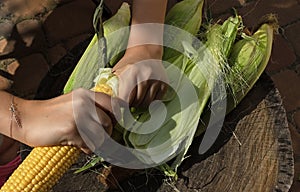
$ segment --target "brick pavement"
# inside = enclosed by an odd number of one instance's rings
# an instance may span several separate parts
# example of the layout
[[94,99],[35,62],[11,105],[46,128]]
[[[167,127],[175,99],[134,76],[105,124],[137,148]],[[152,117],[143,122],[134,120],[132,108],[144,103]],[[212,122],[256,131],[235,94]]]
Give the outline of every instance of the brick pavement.
[[[23,97],[29,98],[33,98],[39,83],[49,69],[54,65],[69,51],[76,45],[86,39],[93,33],[92,24],[92,18],[93,12],[96,6],[92,0],[26,0],[22,1],[16,0],[2,0],[0,3],[0,69],[7,72],[4,77],[0,76],[0,89],[6,89],[12,85],[12,91]],[[294,192],[300,191],[300,91],[299,87],[300,79],[300,0],[287,0],[283,1],[275,0],[233,0],[224,2],[224,0],[208,0],[205,7],[210,8],[212,16],[215,20],[226,17],[232,13],[232,6],[243,16],[245,25],[249,27],[255,26],[260,18],[267,13],[275,13],[278,17],[280,26],[279,33],[275,36],[273,49],[271,59],[266,71],[270,75],[283,98],[283,103],[287,113],[288,120],[293,142],[295,158],[295,178],[291,191]],[[120,4],[120,0],[110,1],[106,0],[107,4],[113,13]]]

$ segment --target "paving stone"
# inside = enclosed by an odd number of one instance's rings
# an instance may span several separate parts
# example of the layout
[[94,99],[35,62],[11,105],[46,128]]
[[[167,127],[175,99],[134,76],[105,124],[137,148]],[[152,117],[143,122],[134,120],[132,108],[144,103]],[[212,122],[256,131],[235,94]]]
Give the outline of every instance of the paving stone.
[[68,3],[72,1],[75,1],[73,0],[53,0],[58,4],[63,4]]
[[167,8],[167,12],[179,1],[176,0],[168,0]]
[[14,81],[12,86],[12,90],[18,95],[27,98],[32,96],[36,91],[42,79],[43,79],[47,72],[49,68],[47,63],[45,59],[42,54],[34,54],[23,58],[19,59],[18,64],[19,62],[19,66],[16,71],[14,75]]
[[297,64],[296,69],[297,72],[300,77],[300,60]]
[[8,41],[7,39],[3,38],[4,39],[0,39],[0,55],[5,55],[13,52],[14,50],[15,45],[16,41],[14,40]]
[[92,33],[93,29],[92,23],[94,11],[96,6],[93,2],[84,0],[76,0],[62,6],[58,7],[52,11],[52,13],[48,16],[44,22],[44,27],[50,47],[59,42],[84,33]]
[[[132,5],[133,0],[113,0],[115,1],[108,0],[104,0],[104,2],[107,7],[111,12],[113,14],[115,14],[118,10],[123,2],[126,2],[130,4],[128,5]],[[179,1],[177,0],[168,0],[167,8],[167,12]]]
[[[300,132],[300,110],[299,110],[295,112],[293,116],[296,126],[297,130],[299,130]],[[299,141],[300,143],[300,140]],[[300,153],[299,154],[300,156]]]
[[8,44],[8,40],[4,38],[3,38],[1,39],[0,40],[0,54],[4,54],[2,53],[5,52],[5,48],[6,48]]
[[288,66],[289,66],[295,62],[296,60],[296,56],[293,49],[291,47],[285,39],[280,35],[276,35],[274,36],[274,40],[271,57],[266,69],[268,72],[272,72],[281,70]]
[[300,6],[297,1],[298,0],[287,0],[283,1],[279,0],[257,0],[245,4],[242,8],[238,9],[238,13],[242,15],[245,25],[253,27],[256,26],[264,15],[272,13],[277,15],[278,17],[279,22],[280,26],[286,25],[295,21],[299,19],[300,17]]
[[12,81],[9,81],[9,80],[5,78],[0,75],[0,90],[7,90],[11,87]]
[[[295,181],[291,187],[290,190],[290,192],[299,192],[300,186],[300,178],[299,180],[300,176],[299,174],[296,174],[295,175],[295,180],[294,178]],[[298,163],[294,166],[299,167],[300,167],[300,163]],[[299,171],[297,172],[299,173]]]
[[8,19],[9,15],[9,11],[5,8],[3,2],[0,1],[0,18],[4,19],[2,18]]
[[227,1],[225,4],[223,0],[208,0],[204,3],[206,3],[206,7],[210,10],[212,15],[218,15],[225,12],[232,12],[232,8],[237,8],[242,6],[240,5],[245,3],[244,2],[240,0],[235,0]]
[[9,59],[4,59],[0,60],[0,70],[2,70],[6,72],[7,71],[7,67],[13,62],[16,60],[13,58],[7,58]]
[[12,39],[15,41],[14,50],[13,56],[18,58],[26,56],[31,54],[35,52],[40,52],[45,49],[47,45],[43,30],[42,29],[42,25],[40,21],[36,19],[27,19],[20,22],[17,24],[15,29],[11,36],[11,40]]
[[298,180],[300,176],[300,132],[296,130],[296,129],[293,125],[289,123],[289,128],[291,136],[293,148],[295,163],[294,181],[292,186],[291,187],[290,191],[293,192],[298,192],[298,191],[300,188],[300,183]]
[[7,72],[8,72],[12,75],[14,75],[19,66],[19,62],[15,60],[16,61],[11,62],[7,67]]
[[283,103],[287,111],[289,112],[296,109],[300,106],[300,91],[299,86],[300,78],[294,71],[290,70],[285,70],[281,72],[276,74],[271,77],[279,91],[280,92],[283,99]]
[[56,6],[56,4],[54,0],[6,0],[3,5],[4,9],[6,9],[11,13],[14,15],[13,21],[16,23],[24,19],[29,18],[33,18],[39,15],[41,15],[48,11],[52,9]]
[[[293,145],[294,155],[299,156],[300,158],[300,133],[295,126],[293,126],[290,122],[289,124],[289,128],[290,132]],[[298,160],[299,162],[300,164],[300,159]]]
[[32,45],[33,41],[34,40],[37,33],[42,33],[41,22],[35,19],[27,19],[29,20],[25,20],[17,24],[16,27],[19,34],[26,46],[26,47],[30,47]]
[[67,40],[63,42],[64,44],[64,46],[68,51],[72,49],[81,42],[82,42],[90,37],[92,37],[90,36],[94,34],[90,33],[84,33],[86,34],[82,34]]
[[67,51],[66,50],[63,46],[63,44],[58,44],[53,47],[47,50],[47,57],[49,61],[49,63],[51,66],[57,64],[58,61],[65,55],[66,55]]
[[0,90],[8,90],[11,86],[12,82],[10,77],[5,74],[6,73],[8,72],[11,76],[12,74],[13,76],[14,72],[13,66],[9,66],[16,60],[14,59],[4,59],[0,61]]
[[300,21],[298,21],[298,22],[291,25],[285,28],[285,34],[287,38],[292,45],[294,49],[298,56],[300,56],[300,35],[299,37],[300,29]]
[[14,26],[14,24],[10,21],[1,21],[0,24],[0,38],[3,37],[1,38],[5,37],[3,38],[9,38],[11,35],[12,30]]
[[234,14],[231,13],[225,13],[217,16],[213,16],[212,21],[212,23],[217,23],[221,22],[222,23],[231,16]]
[[[115,14],[117,12],[121,5],[123,1],[121,0],[113,0],[115,1],[108,0],[104,0],[105,5],[108,7],[112,14]],[[130,3],[131,5],[132,1],[133,0],[124,0],[124,1]]]

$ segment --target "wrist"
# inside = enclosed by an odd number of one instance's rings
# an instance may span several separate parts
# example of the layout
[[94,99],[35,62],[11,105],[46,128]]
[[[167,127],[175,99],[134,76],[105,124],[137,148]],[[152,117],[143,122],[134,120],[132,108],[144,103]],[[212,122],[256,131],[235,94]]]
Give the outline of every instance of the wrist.
[[130,56],[128,57],[135,56],[136,58],[137,54],[138,54],[141,59],[141,60],[150,59],[156,59],[160,60],[162,59],[163,51],[163,47],[160,45],[156,45],[146,44],[148,45],[143,45],[131,47],[126,50],[125,56]]
[[27,128],[26,130],[25,126],[27,123],[28,110],[35,110],[31,107],[35,106],[32,103],[35,101],[20,99],[22,98],[13,97],[11,101],[10,108],[11,117],[10,122],[10,131],[9,136],[13,139],[14,139],[23,143],[26,143],[26,134]]
[[[20,116],[22,123],[22,128],[19,128],[19,131],[16,136],[16,139],[30,146],[48,146],[61,144],[69,136],[70,128],[68,119],[72,113],[72,95],[67,94],[52,99],[46,100],[24,100],[20,105],[22,108],[20,112]],[[16,129],[19,127],[15,127]]]

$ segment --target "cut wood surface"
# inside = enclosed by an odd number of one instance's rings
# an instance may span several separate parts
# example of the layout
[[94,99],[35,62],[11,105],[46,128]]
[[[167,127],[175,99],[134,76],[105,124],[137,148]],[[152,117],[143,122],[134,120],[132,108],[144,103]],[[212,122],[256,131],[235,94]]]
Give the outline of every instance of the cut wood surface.
[[[229,136],[229,140],[215,153],[211,154],[204,160],[196,162],[197,157],[193,160],[193,155],[183,164],[182,178],[174,185],[181,191],[205,191],[210,192],[223,191],[234,192],[259,191],[263,192],[268,191],[288,191],[292,183],[293,175],[293,155],[290,135],[283,105],[278,90],[265,80],[260,80],[260,84],[256,86],[239,107],[227,118],[223,128],[223,134],[220,138],[221,143]],[[252,111],[248,114],[242,115],[247,109]],[[264,96],[260,101],[258,96]],[[255,102],[259,102],[255,107]]]

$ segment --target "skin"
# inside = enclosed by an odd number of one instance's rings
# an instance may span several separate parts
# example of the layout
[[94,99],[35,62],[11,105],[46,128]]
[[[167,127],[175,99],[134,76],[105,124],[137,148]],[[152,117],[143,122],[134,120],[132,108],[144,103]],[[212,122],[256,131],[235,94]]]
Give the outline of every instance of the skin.
[[[163,52],[163,49],[161,45],[163,41],[163,28],[159,27],[149,30],[147,29],[131,27],[128,45],[128,47],[122,59],[117,63],[113,69],[114,73],[120,78],[119,95],[120,98],[128,102],[131,106],[138,107],[147,107],[154,99],[161,99],[167,88],[166,81],[167,83],[167,78],[164,67],[162,65],[161,60]],[[132,19],[131,26],[133,26],[148,23],[154,23],[163,24],[164,22],[167,4],[167,0],[138,0],[133,1],[132,10]],[[157,44],[145,44],[149,38],[150,39]]]
[[[0,111],[0,133],[5,136],[4,142],[0,146],[0,156],[5,158],[0,159],[0,165],[4,164],[12,160],[16,156],[19,149],[18,142],[26,144],[33,147],[40,146],[67,145],[73,145],[78,147],[87,153],[91,152],[79,134],[76,125],[76,121],[83,119],[87,122],[95,127],[102,127],[109,134],[111,134],[113,125],[113,111],[116,112],[123,99],[132,106],[136,106],[147,107],[153,100],[162,98],[166,90],[166,86],[167,78],[161,60],[163,49],[161,45],[143,44],[144,38],[150,38],[159,44],[162,43],[163,29],[157,29],[157,33],[153,34],[137,30],[133,27],[130,32],[128,47],[122,59],[117,63],[113,69],[114,73],[119,77],[120,82],[118,99],[113,99],[108,95],[100,93],[94,93],[87,90],[79,89],[67,94],[52,99],[40,101],[36,100],[27,100],[16,97],[14,99],[21,120],[22,128],[18,127],[17,123],[11,119],[11,111],[8,110],[10,106],[12,95],[4,91],[0,91],[0,98],[1,102]],[[136,25],[146,23],[164,23],[167,0],[134,0],[132,7],[133,13],[131,25]],[[91,106],[96,109],[95,113],[89,110]],[[74,116],[74,111],[82,111]],[[10,125],[12,122],[12,133],[10,133]],[[94,118],[96,113],[98,118]]]
[[[34,100],[26,100],[16,97],[14,99],[14,103],[18,112],[22,127],[19,127],[15,120],[11,120],[11,111],[8,110],[11,103],[11,99],[12,95],[2,91],[0,93],[2,107],[0,109],[0,127],[1,133],[16,140],[33,147],[40,146],[67,145],[72,145],[80,147],[84,152],[89,152],[89,150],[81,138],[77,130],[76,121],[84,119],[88,122],[93,122],[95,126],[103,127],[109,135],[112,131],[112,121],[110,116],[113,112],[113,104],[116,100],[105,94],[101,93],[95,93],[91,91],[83,89],[78,89],[70,93],[51,99],[42,101]],[[95,116],[90,108],[94,106],[98,120]],[[73,111],[82,111],[82,113],[73,116]],[[12,131],[10,131],[10,123],[12,126]],[[115,113],[118,108],[116,106]]]

